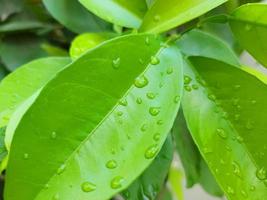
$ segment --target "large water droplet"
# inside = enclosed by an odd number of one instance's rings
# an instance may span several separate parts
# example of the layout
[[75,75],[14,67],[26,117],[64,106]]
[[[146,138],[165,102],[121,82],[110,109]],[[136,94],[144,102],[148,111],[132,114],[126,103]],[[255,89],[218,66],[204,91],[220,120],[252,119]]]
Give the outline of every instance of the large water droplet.
[[106,167],[109,169],[115,169],[117,166],[117,162],[114,160],[110,160],[106,163]]
[[154,146],[150,146],[145,152],[145,158],[147,159],[151,159],[155,157],[158,151],[158,146],[156,145],[152,145]]
[[90,182],[86,181],[87,182],[83,182],[81,185],[81,188],[83,192],[91,192],[95,190],[96,189],[96,185]]
[[160,107],[150,107],[149,110],[150,115],[155,116],[157,116],[160,112]]
[[152,65],[158,65],[160,62],[159,58],[155,56],[152,56],[150,62]]
[[267,178],[267,173],[265,168],[263,167],[259,169],[256,171],[256,177],[260,180],[266,180]]
[[227,132],[223,131],[225,130],[221,128],[217,128],[219,129],[216,129],[216,131],[218,135],[219,136],[223,139],[226,139],[228,136]]
[[121,188],[124,181],[124,178],[120,176],[118,176],[116,177],[111,180],[111,184],[110,185],[112,189],[117,189]]
[[121,61],[120,57],[117,58],[112,61],[112,65],[114,69],[118,69],[120,65]]
[[57,173],[59,175],[63,173],[66,167],[66,166],[67,165],[63,164],[58,168]]
[[138,88],[142,88],[146,86],[146,84],[147,86],[149,82],[147,78],[143,75],[137,78],[136,79],[134,83],[134,85]]

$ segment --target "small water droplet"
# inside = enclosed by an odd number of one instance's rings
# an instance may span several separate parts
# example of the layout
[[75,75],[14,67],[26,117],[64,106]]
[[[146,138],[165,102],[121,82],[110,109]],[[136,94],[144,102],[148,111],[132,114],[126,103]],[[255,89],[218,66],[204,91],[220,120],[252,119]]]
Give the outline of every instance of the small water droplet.
[[122,116],[123,114],[123,112],[121,111],[117,111],[116,114],[118,116]]
[[185,85],[184,88],[187,92],[191,92],[192,90],[192,89],[189,85]]
[[232,164],[233,168],[233,173],[238,177],[242,179],[243,177],[241,171],[241,169],[238,163],[237,162],[233,162]]
[[244,198],[247,198],[248,196],[247,192],[245,190],[241,190],[241,193]]
[[26,161],[29,157],[29,154],[28,153],[24,153],[23,157]]
[[111,184],[110,185],[112,189],[117,189],[121,188],[124,181],[124,178],[120,176],[118,176],[116,177],[111,180]]
[[58,168],[57,173],[59,175],[63,173],[66,167],[66,166],[67,165],[63,164]]
[[267,178],[267,173],[265,168],[263,167],[259,169],[256,171],[256,177],[260,180],[266,180]]
[[144,60],[141,58],[140,57],[139,62],[140,64],[144,64]]
[[192,78],[186,75],[184,77],[184,84],[190,84],[192,80]]
[[247,130],[252,130],[254,127],[252,122],[251,121],[247,121],[246,126],[245,126]]
[[167,74],[169,74],[169,75],[173,73],[173,67],[169,67],[167,70]]
[[237,90],[239,90],[241,87],[241,85],[236,84],[235,86],[234,84],[234,89]]
[[212,94],[209,94],[208,97],[211,101],[215,101],[216,100],[216,96]]
[[155,133],[153,137],[154,141],[159,141],[160,139],[160,133],[156,133],[156,135]]
[[148,125],[147,124],[143,124],[141,127],[141,131],[144,132],[148,129]]
[[200,87],[196,84],[193,84],[192,87],[194,90],[198,90],[199,88]]
[[146,95],[148,99],[155,99],[156,95],[154,93],[150,92],[149,91]]
[[229,186],[227,188],[227,193],[231,195],[235,194],[235,192],[233,188]]
[[158,120],[157,123],[157,125],[162,125],[163,124],[163,120]]
[[95,190],[96,190],[96,185],[90,182],[86,181],[87,182],[83,182],[81,185],[81,188],[83,192],[91,192]]
[[115,169],[117,166],[117,162],[114,160],[110,160],[106,163],[106,167],[109,169]]
[[155,116],[157,116],[160,112],[160,107],[150,107],[149,110],[150,115]]
[[236,137],[238,138],[236,138],[239,143],[242,143],[244,141],[243,137],[239,136]]
[[112,65],[114,69],[118,69],[120,65],[121,61],[120,57],[117,58],[112,61]]
[[228,136],[227,132],[223,131],[225,130],[221,128],[217,128],[219,129],[216,129],[216,131],[219,137],[223,138],[221,139],[226,139]]
[[137,98],[136,101],[137,104],[142,104],[142,99],[141,98]]
[[161,18],[159,15],[155,15],[153,18],[154,22],[159,22]]
[[177,94],[174,98],[174,103],[179,103],[180,101],[180,96],[178,95]]
[[152,65],[158,65],[160,62],[159,58],[155,56],[152,56],[150,62]]
[[59,200],[59,194],[55,194],[53,197],[53,200]]
[[120,99],[119,104],[123,106],[127,106],[128,104],[127,100],[125,99]]
[[157,145],[152,145],[154,146],[150,146],[145,152],[145,158],[147,159],[151,159],[155,157],[158,151],[158,149]]
[[251,104],[253,104],[253,105],[257,103],[257,101],[255,100],[251,100]]
[[147,78],[143,75],[137,78],[136,79],[134,83],[134,85],[138,88],[142,88],[146,86],[146,84],[147,86],[149,82]]
[[250,191],[255,191],[256,187],[252,185],[250,188]]
[[51,133],[51,137],[52,139],[56,139],[57,135],[57,133],[55,131]]

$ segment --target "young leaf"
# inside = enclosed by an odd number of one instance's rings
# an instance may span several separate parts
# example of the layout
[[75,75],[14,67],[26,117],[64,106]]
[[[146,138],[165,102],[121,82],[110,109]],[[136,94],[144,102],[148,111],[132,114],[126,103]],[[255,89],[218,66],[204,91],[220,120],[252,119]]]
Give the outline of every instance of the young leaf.
[[107,30],[111,28],[111,26],[107,23],[95,16],[84,8],[77,0],[43,0],[43,2],[47,9],[52,15],[55,18],[61,23],[72,31],[76,33],[91,32],[99,32]]
[[224,60],[224,62],[234,65],[240,65],[239,59],[238,58],[231,48],[222,40],[208,33],[196,29],[193,30],[183,35],[177,42],[178,47],[179,47],[184,54],[190,57],[191,56],[198,56],[216,59],[219,60]]
[[7,125],[10,116],[20,104],[35,93],[39,89],[45,85],[57,72],[64,68],[70,61],[68,58],[60,58],[53,57],[49,58],[45,58],[33,61],[21,67],[17,70],[9,75],[1,81],[0,86],[0,127]]
[[[76,60],[61,72],[44,87],[37,99],[24,115],[17,128],[12,142],[7,172],[5,191],[5,200],[26,200],[30,199],[41,200],[60,198],[67,200],[78,199],[89,199],[100,200],[107,199],[125,188],[140,175],[156,156],[164,142],[173,122],[179,106],[179,95],[181,95],[183,82],[181,57],[176,47],[166,47],[166,44],[162,45],[162,40],[154,35],[128,35],[104,43]],[[153,137],[158,137],[158,141],[154,141]]]
[[[130,200],[152,199],[156,199],[156,198],[161,190],[169,171],[173,156],[173,145],[171,136],[169,136],[165,142],[160,152],[153,162],[152,163],[143,173],[138,179],[133,182],[127,190],[123,192],[125,199]],[[158,141],[158,135],[155,135],[154,141]]]
[[149,32],[158,33],[163,32],[185,23],[209,11],[227,1],[227,0],[183,0],[184,1],[176,0],[157,0],[152,6],[147,13],[144,18],[143,23],[139,31],[145,32]]
[[230,19],[230,25],[233,32],[240,44],[244,48],[262,64],[267,67],[267,9],[267,4],[259,3],[255,3],[253,4],[249,4],[242,6],[235,10]]
[[[185,67],[186,82],[185,91],[182,102],[184,112],[188,127],[198,147],[221,187],[224,191],[229,199],[238,200],[249,199],[253,200],[266,198],[267,193],[266,187],[267,173],[266,171],[267,167],[265,160],[267,155],[266,136],[266,118],[267,108],[266,104],[267,92],[266,84],[239,68],[219,61],[198,57],[191,58]],[[198,89],[194,89],[193,85],[198,85]]]
[[130,28],[138,28],[141,24],[142,20],[147,9],[146,1],[144,0],[106,0],[98,1],[100,0],[79,0],[85,7],[96,15],[114,24]]

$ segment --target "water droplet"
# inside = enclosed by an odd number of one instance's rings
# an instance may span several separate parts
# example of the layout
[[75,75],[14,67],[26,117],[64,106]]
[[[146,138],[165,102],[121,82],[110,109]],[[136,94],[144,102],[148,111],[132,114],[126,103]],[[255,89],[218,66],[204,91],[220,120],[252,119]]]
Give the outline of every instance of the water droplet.
[[59,175],[63,173],[66,167],[66,166],[67,165],[63,164],[58,168],[57,173]]
[[120,99],[119,104],[123,106],[127,106],[128,104],[127,100],[125,99]]
[[156,135],[155,133],[153,137],[154,141],[159,141],[160,139],[160,133],[156,133]]
[[192,89],[189,85],[185,85],[184,88],[187,92],[191,92],[192,90]]
[[256,187],[252,185],[250,188],[250,191],[255,191]]
[[154,93],[150,92],[146,94],[147,98],[150,99],[154,99],[156,96]]
[[159,58],[155,56],[152,56],[150,62],[152,65],[158,65],[160,62]]
[[167,74],[172,74],[173,72],[173,67],[169,67],[167,70]]
[[267,173],[265,168],[263,167],[259,169],[256,171],[256,177],[260,180],[266,180],[267,178]]
[[242,143],[244,141],[243,137],[239,136],[236,137],[238,138],[236,138],[239,143]]
[[109,169],[115,169],[117,166],[117,162],[114,160],[110,160],[106,163],[106,167]]
[[157,125],[162,125],[163,124],[163,120],[158,120],[157,123]]
[[233,173],[238,177],[242,179],[243,177],[242,176],[241,169],[238,163],[234,162],[232,163],[233,169]]
[[120,176],[118,176],[116,177],[111,180],[111,184],[110,185],[112,189],[117,189],[121,188],[124,181],[124,178]]
[[179,103],[180,101],[180,96],[178,95],[177,94],[174,98],[174,103]]
[[237,85],[239,84],[235,85],[234,84],[234,89],[237,90],[239,90],[241,87],[241,85]]
[[148,47],[150,44],[150,39],[151,38],[147,37],[145,39],[145,43]]
[[95,190],[96,189],[96,185],[87,181],[85,183],[84,181],[81,185],[81,188],[83,192],[91,192]]
[[52,132],[51,134],[51,138],[54,139],[56,139],[57,135],[57,133],[56,132]]
[[253,105],[257,103],[257,101],[255,100],[251,100],[251,104],[253,104]]
[[121,61],[120,57],[117,58],[112,61],[112,65],[114,69],[118,69],[120,65]]
[[116,152],[114,148],[111,149],[111,154],[115,155]]
[[233,188],[229,186],[227,188],[227,193],[231,195],[235,194],[235,192]]
[[230,146],[226,146],[226,150],[229,152],[233,151],[232,150]]
[[59,194],[55,194],[53,197],[53,200],[59,200]]
[[148,79],[144,76],[143,75],[137,78],[136,79],[134,83],[134,85],[138,88],[142,88],[146,86],[146,84],[147,86],[149,82]]
[[251,121],[247,121],[246,126],[245,126],[247,130],[252,130],[254,127],[252,122]]
[[193,84],[192,87],[195,91],[196,90],[200,88],[199,87],[197,84]]
[[241,190],[241,193],[244,198],[247,198],[248,196],[247,192],[245,190]]
[[215,101],[216,100],[216,96],[212,94],[209,94],[208,97],[211,101]]
[[139,62],[140,64],[144,64],[144,60],[141,58],[140,57]]
[[26,161],[29,157],[29,154],[28,153],[24,153],[23,157]]
[[142,99],[141,98],[137,98],[136,101],[137,104],[142,104]]
[[117,111],[116,114],[118,116],[122,116],[123,114],[123,112],[121,111]]
[[155,116],[157,116],[160,112],[160,107],[150,107],[149,110],[150,115]]
[[192,80],[192,78],[186,75],[184,77],[184,84],[190,84]]
[[228,135],[223,129],[219,128],[217,129],[216,130],[216,131],[218,135],[219,136],[223,139],[225,139],[229,136]]
[[151,159],[155,157],[158,151],[158,149],[157,145],[152,145],[154,146],[151,146],[146,150],[145,155],[146,160],[147,159]]
[[147,124],[143,124],[141,127],[141,131],[144,132],[148,129],[148,128]]
[[161,18],[159,15],[155,15],[153,18],[154,22],[159,22]]

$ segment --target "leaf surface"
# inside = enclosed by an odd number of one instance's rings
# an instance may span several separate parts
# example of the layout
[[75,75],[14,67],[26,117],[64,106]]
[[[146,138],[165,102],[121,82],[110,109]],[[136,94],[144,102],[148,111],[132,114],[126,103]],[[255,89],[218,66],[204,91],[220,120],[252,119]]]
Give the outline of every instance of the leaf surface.
[[242,6],[235,10],[230,19],[230,24],[232,31],[242,47],[244,48],[262,64],[267,68],[267,9],[267,4],[259,3],[255,3],[253,4],[249,4]]
[[141,24],[142,20],[147,9],[146,1],[144,0],[106,0],[98,1],[100,0],[79,0],[85,7],[96,15],[100,17],[105,20],[115,24],[118,25],[130,28],[138,28]]
[[[265,162],[267,153],[266,138],[266,105],[267,91],[266,84],[250,74],[237,67],[215,60],[204,58],[196,57],[189,60],[185,67],[185,74],[187,78],[182,104],[188,126],[193,138],[201,152],[213,174],[229,199],[238,200],[248,199],[252,200],[263,199],[267,196],[266,184],[267,176],[266,169],[267,167]],[[193,85],[198,85],[198,89],[194,89]]]
[[184,1],[176,0],[157,0],[152,6],[146,14],[143,21],[140,31],[145,32],[149,32],[158,33],[163,32],[185,23],[191,20],[200,16],[227,1],[225,0],[182,0]]
[[[13,200],[17,199],[26,200],[32,199],[41,200],[60,198],[67,200],[78,199],[89,199],[100,200],[107,199],[125,188],[138,177],[153,160],[163,144],[170,130],[179,106],[179,98],[181,94],[183,82],[182,75],[182,61],[177,48],[173,46],[168,48],[161,46],[163,40],[153,35],[129,35],[106,42],[83,55],[62,71],[44,87],[37,99],[24,115],[15,132],[12,143],[7,171],[7,178],[5,190],[5,200]],[[153,137],[159,133],[159,141],[154,141]]]

